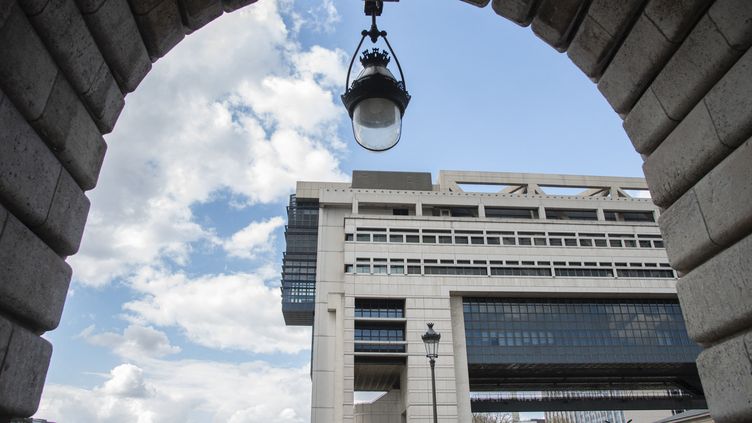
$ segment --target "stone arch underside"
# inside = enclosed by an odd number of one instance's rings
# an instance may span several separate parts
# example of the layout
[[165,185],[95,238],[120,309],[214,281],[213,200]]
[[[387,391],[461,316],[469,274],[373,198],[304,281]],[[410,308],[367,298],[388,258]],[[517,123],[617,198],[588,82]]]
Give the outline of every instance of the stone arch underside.
[[[697,362],[712,416],[719,422],[752,421],[752,203],[752,1],[741,0],[463,0],[480,7],[490,6],[498,15],[531,29],[538,37],[570,58],[596,85],[614,110],[623,118],[625,131],[644,160],[644,171],[655,203],[664,209],[659,221],[672,265],[683,275],[677,287],[690,336],[705,347]],[[223,14],[255,2],[251,0],[5,0],[0,3],[0,363],[0,418],[32,415],[38,406],[53,347],[39,335],[58,326],[72,273],[64,259],[77,252],[90,204],[84,192],[95,187],[106,148],[102,135],[112,131],[128,93],[134,91],[155,62],[190,33]]]

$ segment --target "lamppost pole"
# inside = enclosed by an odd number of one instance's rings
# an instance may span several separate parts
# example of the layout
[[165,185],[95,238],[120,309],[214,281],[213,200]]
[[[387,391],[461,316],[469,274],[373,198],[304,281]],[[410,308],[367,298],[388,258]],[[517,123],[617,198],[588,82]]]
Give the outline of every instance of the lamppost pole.
[[426,350],[426,356],[429,360],[431,371],[432,392],[433,406],[433,419],[434,423],[438,423],[437,412],[436,386],[435,383],[435,360],[438,356],[438,346],[441,336],[441,335],[433,330],[433,323],[427,323],[428,331],[423,335],[421,337],[424,343]]
[[438,423],[437,416],[437,402],[436,395],[435,372],[435,358],[430,358],[431,377],[432,383],[432,388],[433,410],[433,419],[434,423]]

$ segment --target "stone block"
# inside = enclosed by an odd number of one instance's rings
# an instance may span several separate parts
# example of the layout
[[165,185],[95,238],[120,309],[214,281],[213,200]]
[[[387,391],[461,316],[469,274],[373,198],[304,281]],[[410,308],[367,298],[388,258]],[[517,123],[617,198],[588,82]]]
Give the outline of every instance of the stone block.
[[667,255],[674,269],[685,272],[692,269],[720,249],[712,240],[709,234],[694,190],[689,190],[659,217],[659,222],[666,246]]
[[562,52],[566,50],[578,26],[582,16],[587,12],[589,1],[579,0],[543,0],[538,8],[537,12],[532,22],[532,29],[535,34],[558,51]]
[[[124,104],[123,97],[116,84],[74,0],[49,0],[48,5],[30,18],[32,24],[44,42],[48,50],[76,92],[81,95],[102,132],[110,132]],[[35,9],[38,0],[21,0],[21,4],[29,15]]]
[[103,62],[92,85],[87,92],[82,94],[88,108],[97,126],[102,134],[111,133],[124,106],[124,97],[106,63]]
[[652,85],[653,90],[669,117],[674,120],[681,120],[741,56],[741,52],[731,48],[707,15],[701,19],[654,81]]
[[47,104],[40,118],[31,123],[48,144],[63,165],[71,174],[82,188],[86,190],[92,189],[96,184],[106,149],[106,145],[97,127],[64,76],[60,74],[57,79]]
[[179,42],[184,38],[185,34],[181,18],[181,14],[176,0],[163,0],[159,1],[151,0],[129,0],[135,19],[152,62],[162,57]]
[[179,3],[183,24],[191,30],[197,30],[218,17],[223,13],[223,6],[221,0],[179,0]]
[[47,244],[58,254],[62,256],[74,255],[78,250],[91,203],[67,171],[62,170],[47,219],[41,226],[34,228],[35,232],[40,233]]
[[644,14],[654,23],[668,40],[674,43],[681,43],[686,36],[713,0],[652,0],[647,3],[644,10]]
[[225,12],[231,12],[238,9],[254,3],[258,0],[222,0],[223,6]]
[[704,102],[700,102],[643,163],[643,169],[655,204],[662,207],[667,207],[691,187],[730,152],[730,149],[723,145],[718,138],[715,127]]
[[643,94],[626,117],[623,123],[623,126],[629,137],[636,151],[642,154],[650,154],[666,137],[676,126],[679,122],[671,119],[666,112],[651,88],[648,88]]
[[748,278],[752,271],[752,235],[746,238],[718,254],[679,280],[677,284],[677,290],[690,337],[700,344],[708,345],[752,325],[752,279]]
[[729,245],[752,232],[752,139],[748,139],[743,145],[739,147],[704,177],[695,187],[698,201],[702,210],[709,233],[714,242],[723,246]]
[[0,200],[18,217],[30,226],[42,224],[46,218],[60,172],[62,166],[6,96],[0,93],[0,163]]
[[641,11],[643,0],[628,0],[615,3],[607,0],[594,0],[590,5],[586,15],[582,22],[567,51],[569,58],[587,75],[591,78],[597,80],[613,55],[630,27]]
[[46,331],[56,328],[59,322],[71,276],[71,268],[52,250],[30,230],[12,215],[8,214],[5,226],[0,238],[0,308],[26,322],[34,329]]
[[706,103],[721,142],[729,148],[735,148],[752,135],[752,77],[752,50],[748,50],[710,91],[705,98]]
[[746,51],[752,44],[752,2],[744,0],[717,0],[710,8],[707,13],[728,42],[734,48],[741,51]]
[[752,358],[749,353],[752,349],[752,333],[746,332],[703,351],[699,356],[697,362],[698,370],[701,377],[704,392],[714,421],[725,423],[743,423],[752,421],[752,365]]
[[15,1],[6,2],[3,7],[11,7],[7,11],[7,17],[0,28],[0,51],[2,51],[2,60],[0,60],[0,86],[7,96],[11,98],[20,112],[29,120],[35,119],[42,113],[53,84],[58,72],[56,65],[20,7]]
[[89,29],[112,73],[120,88],[124,93],[131,92],[135,89],[151,68],[151,62],[133,16],[127,2],[122,0],[76,0],[80,10]]
[[0,371],[0,415],[21,416],[30,416],[36,412],[39,404],[52,352],[52,346],[48,341],[40,337],[18,325],[0,316],[0,326],[11,326],[12,329]]
[[499,15],[521,26],[528,26],[532,22],[535,12],[537,0],[492,0],[492,9]]
[[678,45],[669,41],[653,23],[650,19],[643,14],[639,18],[601,77],[597,85],[599,90],[617,113],[625,114],[629,112],[631,108],[666,62]]
[[633,108],[625,120],[624,126],[637,150],[642,153],[649,153],[656,147],[739,58],[741,53],[729,46],[723,35],[706,14],[698,23],[680,47]]
[[491,0],[460,0],[462,1],[473,5],[481,8],[487,6],[490,1]]

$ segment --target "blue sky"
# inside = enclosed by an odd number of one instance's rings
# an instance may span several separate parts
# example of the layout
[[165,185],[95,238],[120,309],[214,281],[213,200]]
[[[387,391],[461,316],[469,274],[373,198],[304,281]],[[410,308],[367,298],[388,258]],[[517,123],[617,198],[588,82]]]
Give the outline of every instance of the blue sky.
[[386,153],[370,153],[354,145],[348,116],[339,101],[347,65],[362,30],[369,25],[360,1],[306,0],[261,0],[255,5],[222,17],[193,34],[158,62],[136,92],[130,95],[115,131],[106,137],[109,149],[98,187],[90,193],[92,208],[80,253],[69,260],[75,272],[60,328],[45,335],[55,348],[38,417],[63,422],[308,422],[311,385],[308,376],[310,329],[284,327],[279,306],[279,281],[285,206],[296,180],[347,180],[353,169],[431,171],[449,169],[641,176],[641,159],[631,148],[617,116],[586,77],[569,60],[535,37],[532,32],[499,18],[489,7],[480,9],[455,0],[389,2],[378,25],[387,32],[402,64],[412,99],[404,117],[402,141]]

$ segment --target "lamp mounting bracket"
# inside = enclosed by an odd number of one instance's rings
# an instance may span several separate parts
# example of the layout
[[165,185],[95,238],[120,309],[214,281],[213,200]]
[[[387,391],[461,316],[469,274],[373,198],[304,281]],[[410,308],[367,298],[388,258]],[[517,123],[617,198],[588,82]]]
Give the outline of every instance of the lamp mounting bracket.
[[383,9],[383,2],[398,2],[399,0],[364,0],[364,11],[367,16],[381,16]]

